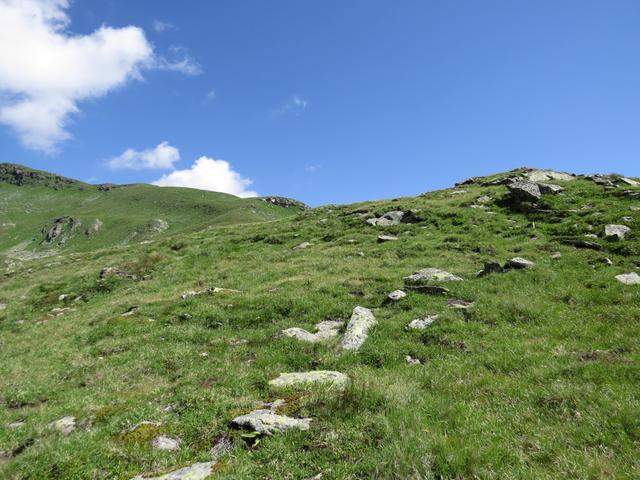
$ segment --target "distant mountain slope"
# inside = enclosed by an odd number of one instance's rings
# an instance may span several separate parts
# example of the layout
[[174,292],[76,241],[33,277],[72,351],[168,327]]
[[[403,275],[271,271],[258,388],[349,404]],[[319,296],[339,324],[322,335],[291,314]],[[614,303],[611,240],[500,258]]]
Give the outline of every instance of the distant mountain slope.
[[184,188],[160,187],[142,184],[126,185],[91,185],[46,172],[39,171],[13,164],[0,164],[0,254],[10,258],[30,258],[65,249],[77,251],[151,240],[158,236],[199,230],[210,226],[269,221],[287,216],[304,207],[298,203],[286,206],[257,198],[243,199],[228,194]]

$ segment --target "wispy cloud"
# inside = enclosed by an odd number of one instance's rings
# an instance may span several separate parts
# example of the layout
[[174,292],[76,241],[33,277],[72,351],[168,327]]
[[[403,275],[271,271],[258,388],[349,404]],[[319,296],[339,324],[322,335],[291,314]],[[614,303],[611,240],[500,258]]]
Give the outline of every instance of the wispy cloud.
[[125,150],[122,154],[107,161],[108,167],[114,170],[121,170],[125,169],[132,170],[142,170],[147,169],[151,170],[168,169],[173,168],[174,164],[180,160],[180,154],[178,149],[170,145],[165,140],[154,148],[138,151],[131,148]]
[[212,89],[208,91],[205,96],[205,101],[208,102],[213,102],[217,97],[216,91]]
[[322,167],[321,165],[317,164],[311,164],[305,166],[305,171],[308,173],[313,174],[320,170]]
[[158,69],[195,75],[203,70],[182,48],[171,48],[168,56],[159,56],[140,27],[133,26],[114,28],[103,26],[92,33],[84,35],[71,34],[68,29],[71,20],[68,14],[70,0],[0,0],[0,121],[13,129],[26,147],[46,152],[54,152],[60,143],[72,137],[67,128],[70,115],[80,112],[79,104],[82,100],[99,98],[133,80],[141,80],[143,70]]
[[293,115],[298,116],[302,114],[307,109],[308,101],[303,96],[296,94],[288,98],[284,104],[272,111],[272,116],[277,118],[286,115]]
[[177,30],[177,28],[174,24],[156,19],[154,19],[153,22],[153,28],[156,32],[161,33],[171,30]]

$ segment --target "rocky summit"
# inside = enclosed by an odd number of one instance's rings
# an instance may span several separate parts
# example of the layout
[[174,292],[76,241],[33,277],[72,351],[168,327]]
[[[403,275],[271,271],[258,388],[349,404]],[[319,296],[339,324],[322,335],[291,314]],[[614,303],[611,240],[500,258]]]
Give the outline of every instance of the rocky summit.
[[637,478],[640,405],[640,179],[614,174],[583,174],[527,168],[464,180],[457,186],[410,197],[312,208],[286,197],[240,198],[219,193],[144,185],[93,185],[12,164],[1,164],[0,175],[0,479],[50,479],[474,479]]

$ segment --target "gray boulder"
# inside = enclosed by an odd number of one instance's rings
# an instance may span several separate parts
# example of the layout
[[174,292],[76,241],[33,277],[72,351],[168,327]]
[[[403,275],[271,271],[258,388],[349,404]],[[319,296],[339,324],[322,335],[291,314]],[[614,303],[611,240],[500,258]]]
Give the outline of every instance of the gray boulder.
[[368,332],[377,322],[371,310],[357,305],[354,309],[350,320],[346,328],[342,343],[342,348],[347,350],[356,351],[360,349],[368,337]]
[[311,333],[304,329],[296,327],[290,328],[282,331],[280,335],[311,343],[322,342],[338,336],[338,332],[344,322],[340,321],[329,320],[327,321],[319,322],[316,326],[316,333]]
[[621,274],[616,276],[615,278],[620,282],[626,285],[640,285],[640,275],[634,272],[631,273],[623,274]]
[[294,247],[293,250],[296,250],[305,249],[311,246],[312,244],[309,242],[304,242]]
[[411,285],[422,285],[431,283],[454,282],[463,280],[463,279],[446,271],[435,268],[426,268],[420,270],[409,276],[404,278],[405,283]]
[[535,266],[535,263],[520,257],[514,257],[506,262],[504,266],[504,270],[511,269],[524,269],[529,268]]
[[153,439],[152,444],[152,448],[167,451],[174,452],[178,450],[181,442],[180,439],[173,438],[166,436],[162,435]]
[[377,241],[378,243],[382,243],[390,241],[397,241],[398,239],[398,237],[391,235],[382,234],[377,237]]
[[407,295],[404,291],[400,290],[396,290],[390,293],[389,293],[387,297],[389,301],[394,302],[398,301],[406,297]]
[[236,428],[241,428],[253,431],[265,435],[272,435],[276,433],[281,433],[293,429],[307,431],[310,427],[311,418],[305,418],[299,419],[277,414],[270,410],[262,409],[253,411],[248,414],[236,417],[232,420],[231,425]]
[[546,182],[552,180],[570,181],[576,178],[572,175],[567,173],[548,170],[535,169],[523,174],[527,179],[532,182]]
[[536,203],[542,198],[542,194],[537,184],[532,182],[522,181],[517,181],[506,186],[509,190],[510,198],[513,202],[518,204],[525,203]]
[[561,192],[565,190],[564,187],[559,186],[559,185],[543,183],[538,183],[537,186],[538,184],[539,189],[542,194],[556,194]]
[[371,225],[378,226],[390,226],[397,225],[401,223],[405,215],[404,211],[390,211],[378,218],[373,218],[367,219],[367,223]]
[[71,416],[66,416],[50,424],[51,427],[66,436],[70,435],[76,428],[76,418]]
[[423,330],[427,328],[432,324],[438,319],[438,315],[428,315],[414,320],[409,323],[406,328],[408,330]]
[[604,234],[606,238],[614,240],[623,240],[625,237],[631,230],[630,228],[624,225],[609,224],[605,226],[605,230]]

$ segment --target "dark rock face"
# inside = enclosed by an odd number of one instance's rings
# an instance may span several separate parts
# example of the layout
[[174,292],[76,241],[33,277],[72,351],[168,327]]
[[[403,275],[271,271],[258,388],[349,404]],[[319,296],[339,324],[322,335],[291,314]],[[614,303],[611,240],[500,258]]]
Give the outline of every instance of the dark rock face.
[[54,243],[62,245],[74,235],[76,231],[81,225],[81,221],[76,218],[68,216],[55,219],[51,227],[47,226],[43,227],[42,232],[44,238],[41,243],[44,245],[50,245]]
[[35,170],[15,164],[3,163],[0,166],[0,182],[8,183],[14,185],[20,186],[29,185],[42,185],[57,188],[76,186],[87,186],[81,182],[58,175],[42,171]]
[[285,208],[297,208],[302,210],[309,209],[309,206],[299,201],[292,199],[284,197],[274,196],[268,197],[261,197],[260,200],[264,201],[271,204]]

